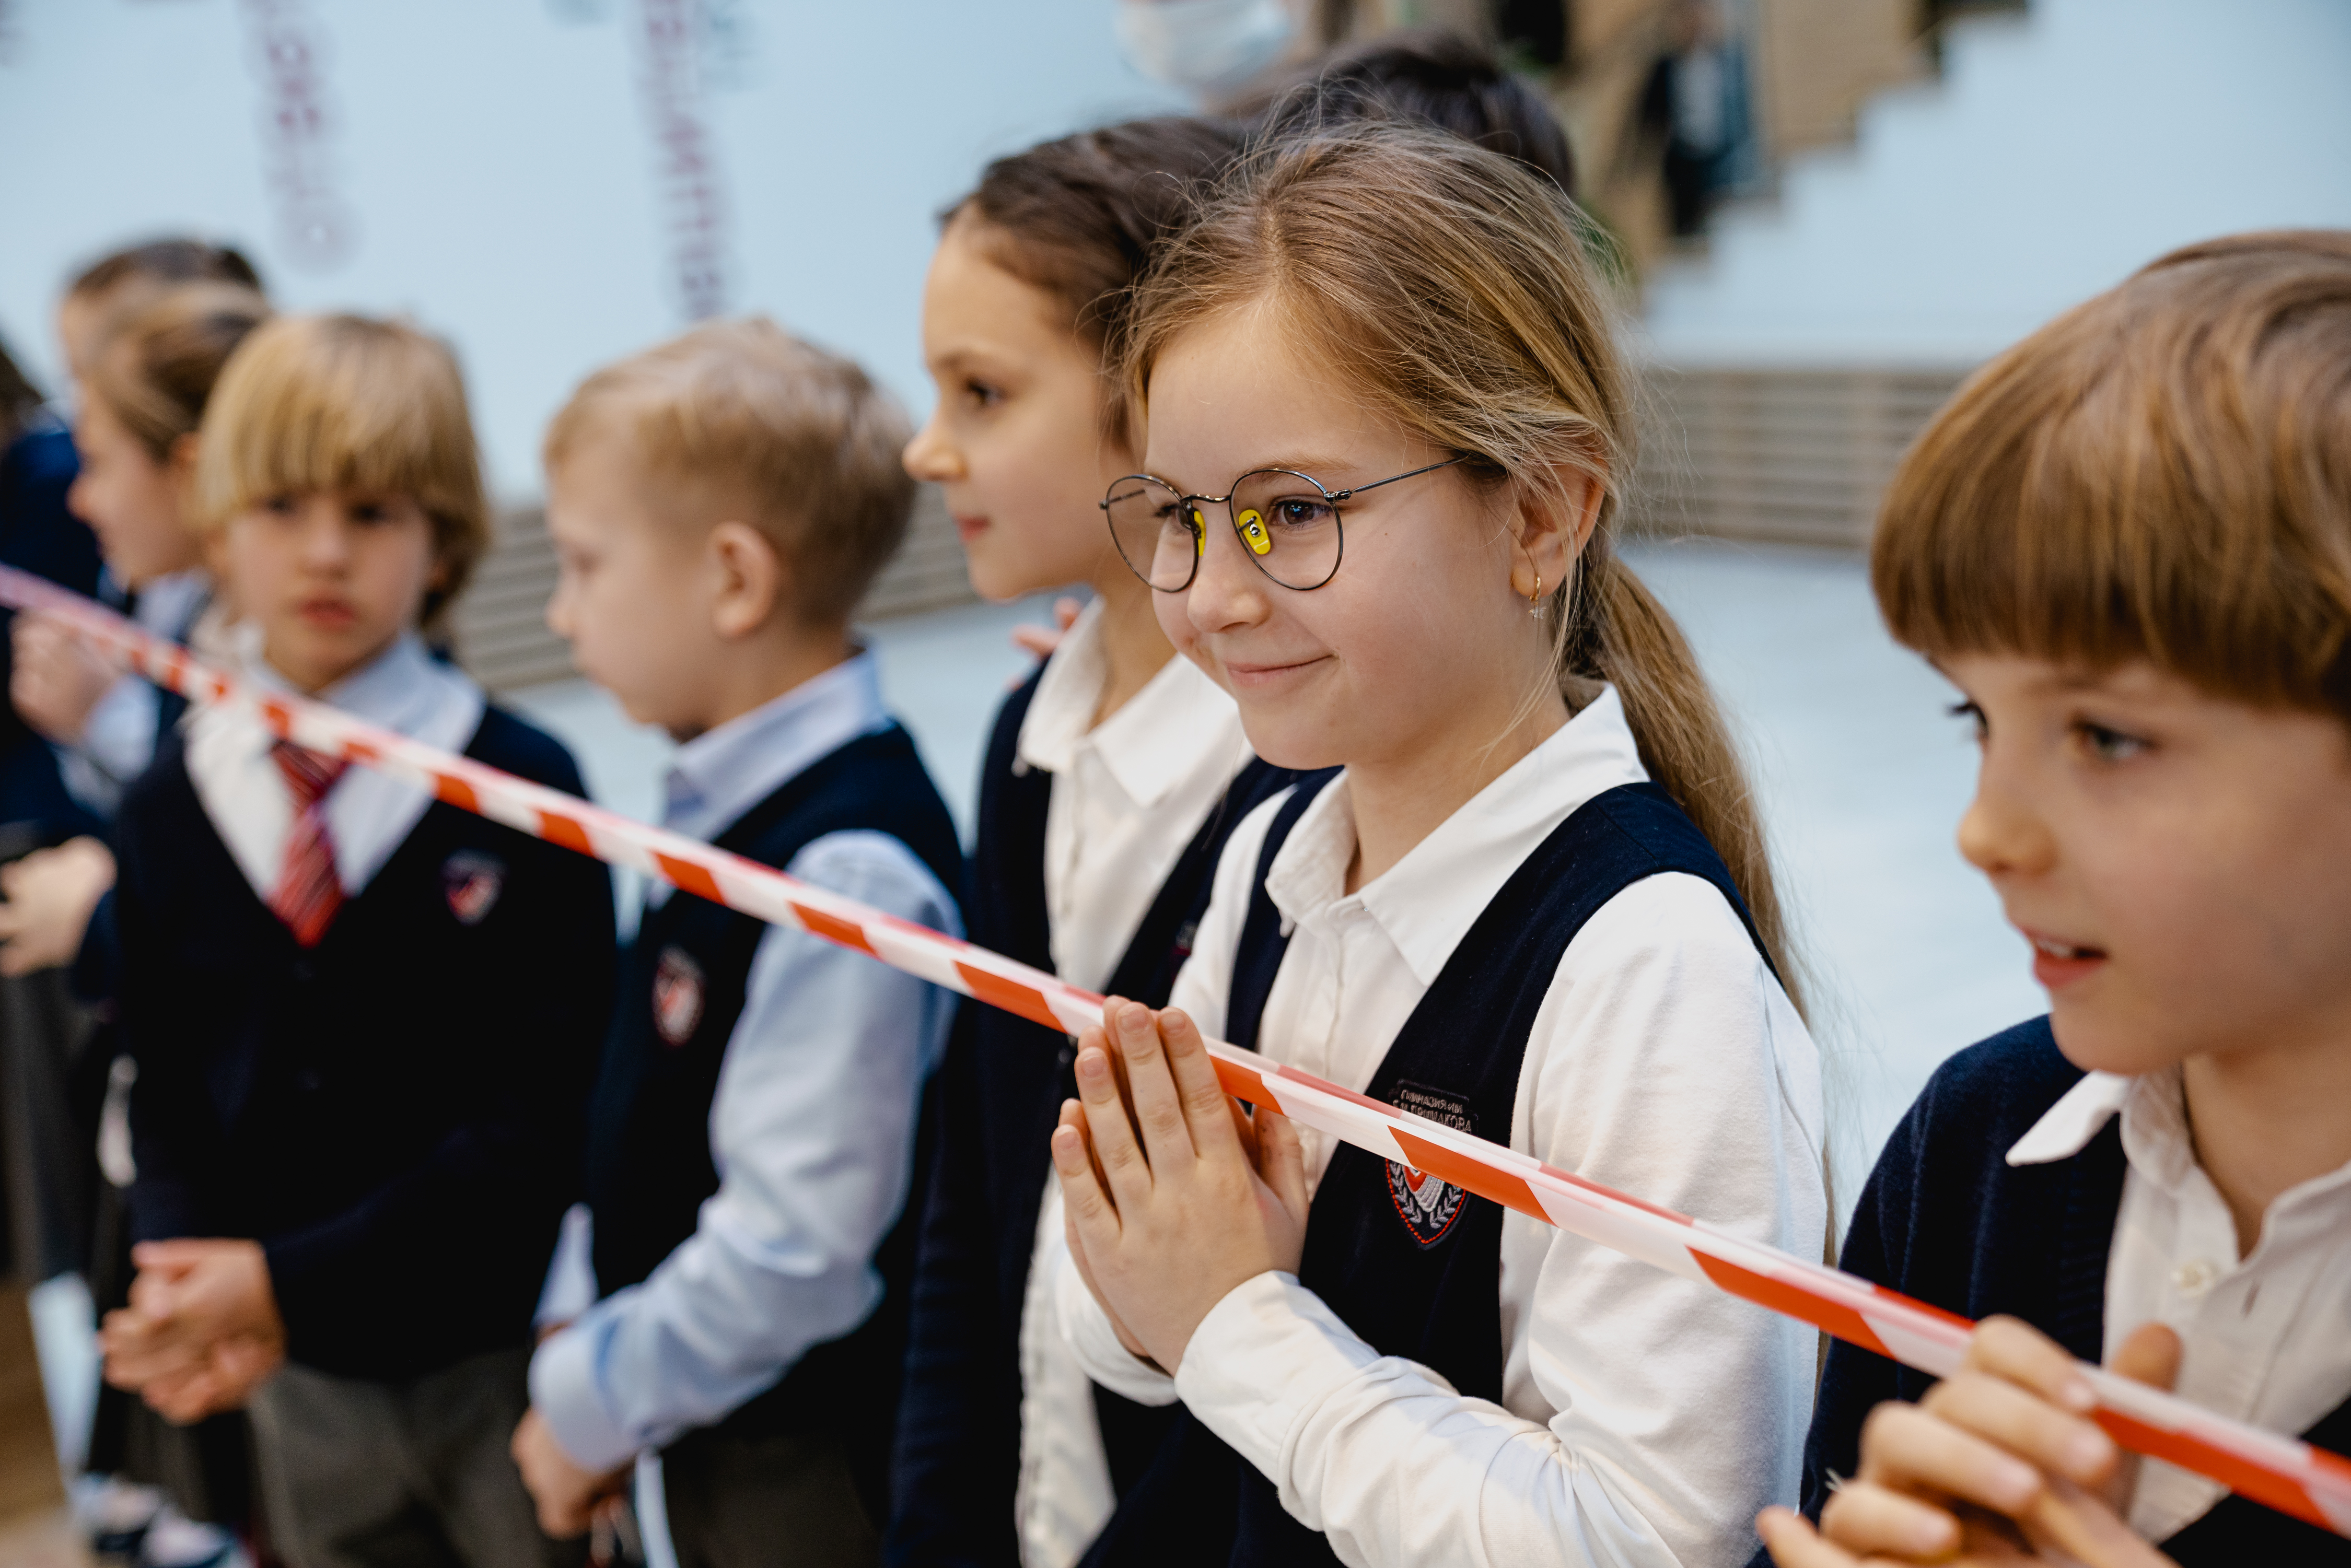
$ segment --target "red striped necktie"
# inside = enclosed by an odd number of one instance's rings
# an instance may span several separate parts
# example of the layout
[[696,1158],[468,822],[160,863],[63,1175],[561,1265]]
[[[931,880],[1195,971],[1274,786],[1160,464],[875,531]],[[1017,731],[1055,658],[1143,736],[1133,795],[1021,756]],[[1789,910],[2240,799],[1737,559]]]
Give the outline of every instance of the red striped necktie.
[[294,810],[278,881],[268,903],[303,947],[317,946],[345,900],[324,810],[324,798],[347,768],[346,763],[283,741],[275,744],[272,754],[287,784]]

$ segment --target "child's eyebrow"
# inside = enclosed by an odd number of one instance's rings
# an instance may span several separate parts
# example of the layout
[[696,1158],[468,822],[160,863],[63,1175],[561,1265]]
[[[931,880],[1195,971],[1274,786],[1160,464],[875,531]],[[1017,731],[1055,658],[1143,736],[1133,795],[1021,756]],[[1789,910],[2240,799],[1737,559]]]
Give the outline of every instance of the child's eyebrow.
[[1014,358],[1011,354],[987,345],[957,344],[932,357],[930,362],[935,368],[953,371],[974,368],[991,369]]
[[[1330,476],[1334,474],[1354,474],[1361,465],[1341,457],[1313,457],[1263,459],[1234,470],[1228,477],[1228,482],[1246,475],[1271,470],[1302,474],[1334,490],[1346,488],[1347,485],[1335,483]],[[1196,490],[1176,480],[1163,471],[1153,470],[1150,475],[1186,494],[1211,494],[1222,491]]]

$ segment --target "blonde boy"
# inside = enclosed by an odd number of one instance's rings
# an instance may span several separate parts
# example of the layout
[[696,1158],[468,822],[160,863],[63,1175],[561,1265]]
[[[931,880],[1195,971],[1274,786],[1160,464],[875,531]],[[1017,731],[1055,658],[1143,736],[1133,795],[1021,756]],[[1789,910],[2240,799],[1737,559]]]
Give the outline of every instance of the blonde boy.
[[[638,1454],[660,1450],[668,1523],[682,1567],[771,1562],[784,1541],[796,1564],[872,1563],[884,1511],[882,1479],[903,1355],[916,1108],[950,1017],[946,995],[853,952],[661,888],[649,902],[623,978],[590,1119],[589,1179],[601,1302],[540,1348],[532,1369],[533,1408],[513,1447],[550,1532],[582,1531],[592,1501]],[[961,860],[953,828],[907,737],[882,706],[874,660],[851,639],[849,615],[904,533],[913,488],[899,464],[904,418],[854,365],[751,319],[705,327],[590,377],[552,424],[547,444],[550,520],[562,573],[549,615],[584,673],[681,742],[667,779],[666,823],[925,925],[955,930]]]
[[[137,1282],[103,1330],[110,1378],[181,1422],[245,1403],[250,1408],[273,1546],[296,1568],[446,1563],[488,1567],[578,1558],[540,1535],[502,1443],[521,1410],[534,1306],[577,1169],[580,1111],[609,1002],[613,946],[610,883],[600,865],[434,800],[426,791],[277,742],[249,706],[201,708],[127,794],[119,821],[121,1029],[139,1071],[132,1104]],[[496,707],[419,638],[459,590],[486,541],[486,514],[462,386],[448,350],[407,325],[352,317],[282,318],[256,329],[222,373],[202,425],[193,514],[242,620],[244,673],[255,683],[316,697],[419,739],[576,794],[578,769],[558,743]]]
[[1939,1385],[1844,1344],[1831,1351],[1807,1458],[1806,1504],[1831,1538],[1777,1511],[1761,1522],[1782,1568],[1838,1568],[1881,1560],[2283,1565],[2351,1562],[2351,1542],[2228,1494],[2220,1484],[2159,1463],[2128,1466],[2094,1424],[2073,1357],[2104,1361],[2236,1419],[2351,1450],[2351,233],[2246,235],[2179,250],[2010,350],[1972,381],[1922,438],[1897,475],[1873,552],[1876,590],[1896,636],[1928,653],[1960,690],[1982,742],[1979,791],[1959,830],[1960,849],[1992,881],[2051,997],[2052,1014],[1962,1052],[1939,1071],[1890,1141],[1855,1217],[1844,1266],[1968,1316],[2011,1315],[1979,1334],[1968,1372]]

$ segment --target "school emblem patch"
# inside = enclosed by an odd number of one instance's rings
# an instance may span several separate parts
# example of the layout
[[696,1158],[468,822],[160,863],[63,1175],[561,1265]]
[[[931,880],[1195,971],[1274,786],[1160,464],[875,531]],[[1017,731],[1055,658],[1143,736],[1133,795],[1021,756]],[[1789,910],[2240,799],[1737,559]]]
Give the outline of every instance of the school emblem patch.
[[[1390,1161],[1384,1166],[1390,1197],[1407,1230],[1422,1247],[1433,1246],[1447,1233],[1460,1213],[1466,1196],[1463,1188],[1399,1162]],[[1395,1102],[1397,1107],[1466,1133],[1475,1134],[1475,1118],[1468,1101],[1461,1096],[1417,1083],[1399,1082]]]
[[693,1038],[703,1017],[705,1003],[705,976],[699,965],[680,947],[669,946],[661,953],[653,977],[652,1001],[656,1030],[662,1040],[673,1049],[683,1047]]
[[475,926],[488,915],[500,896],[507,873],[506,863],[496,857],[471,851],[459,851],[450,856],[442,868],[442,882],[447,904],[453,916],[463,925]]

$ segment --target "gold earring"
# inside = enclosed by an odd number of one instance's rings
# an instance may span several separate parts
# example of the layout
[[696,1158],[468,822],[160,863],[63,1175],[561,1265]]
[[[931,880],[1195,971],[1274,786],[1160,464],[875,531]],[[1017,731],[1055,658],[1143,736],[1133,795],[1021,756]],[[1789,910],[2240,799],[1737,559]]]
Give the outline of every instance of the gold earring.
[[1531,616],[1540,619],[1541,612],[1541,599],[1542,580],[1538,570],[1534,578],[1534,587],[1529,595],[1530,612]]

